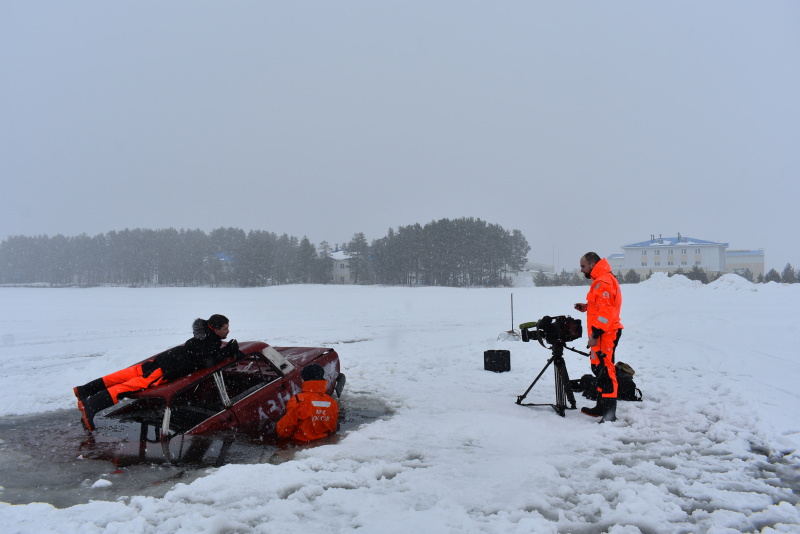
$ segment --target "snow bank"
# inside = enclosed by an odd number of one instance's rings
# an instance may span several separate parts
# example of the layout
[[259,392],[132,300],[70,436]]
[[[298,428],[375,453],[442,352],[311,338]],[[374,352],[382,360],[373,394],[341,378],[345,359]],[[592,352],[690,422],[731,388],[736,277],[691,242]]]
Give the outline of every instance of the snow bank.
[[[549,408],[521,407],[515,401],[546,363],[549,352],[537,344],[496,340],[508,328],[509,289],[477,289],[301,286],[247,289],[0,289],[5,304],[0,313],[0,410],[4,414],[37,412],[72,407],[71,387],[187,339],[192,319],[221,311],[231,318],[232,335],[240,340],[263,339],[278,345],[331,345],[340,352],[347,379],[343,405],[367,394],[383,398],[395,415],[348,432],[338,443],[306,449],[282,464],[226,465],[189,484],[177,484],[163,499],[129,496],[117,502],[96,501],[60,510],[46,504],[0,505],[0,519],[8,532],[120,532],[360,533],[607,532],[797,532],[800,526],[797,490],[800,432],[796,411],[800,360],[793,344],[797,334],[799,286],[777,286],[775,290],[752,292],[733,279],[702,287],[680,277],[653,276],[648,282],[624,287],[623,333],[618,358],[633,366],[645,399],[642,403],[620,403],[618,422],[601,424],[573,410],[561,419]],[[514,288],[515,315],[520,323],[547,315],[574,314],[572,303],[582,300],[586,288]],[[483,350],[498,348],[512,351],[512,371],[498,374],[483,370]],[[552,376],[549,370],[525,400],[553,402]],[[588,372],[588,361],[572,353],[565,356],[572,377]]]
[[670,276],[666,273],[662,272],[656,272],[648,279],[640,283],[644,286],[651,289],[671,289],[693,287],[697,288],[703,286],[702,282],[690,280],[685,275],[676,275]]

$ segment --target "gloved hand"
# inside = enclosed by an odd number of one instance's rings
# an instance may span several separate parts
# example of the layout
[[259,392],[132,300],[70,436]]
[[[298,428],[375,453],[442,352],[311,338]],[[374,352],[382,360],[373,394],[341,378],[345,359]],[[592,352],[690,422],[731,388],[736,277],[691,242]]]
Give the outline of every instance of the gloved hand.
[[235,339],[231,339],[227,344],[225,348],[226,352],[229,354],[235,354],[239,352],[238,341]]

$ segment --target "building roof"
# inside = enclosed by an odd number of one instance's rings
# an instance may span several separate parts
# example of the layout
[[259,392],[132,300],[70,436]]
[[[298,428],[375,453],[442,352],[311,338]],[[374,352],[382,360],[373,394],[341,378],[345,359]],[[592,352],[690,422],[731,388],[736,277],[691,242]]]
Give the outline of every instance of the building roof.
[[350,258],[349,254],[341,250],[338,250],[331,252],[330,257],[334,260],[338,261],[345,260],[349,260]]
[[704,245],[720,245],[727,247],[729,243],[721,243],[704,240],[679,235],[676,237],[662,237],[654,238],[650,240],[623,246],[622,248],[641,248],[657,246],[658,247],[665,247],[670,246],[674,247],[681,246]]

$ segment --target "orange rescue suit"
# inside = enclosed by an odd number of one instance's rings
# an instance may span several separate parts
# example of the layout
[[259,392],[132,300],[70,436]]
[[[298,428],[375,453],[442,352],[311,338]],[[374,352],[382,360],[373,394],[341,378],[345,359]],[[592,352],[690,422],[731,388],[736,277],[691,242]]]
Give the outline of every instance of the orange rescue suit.
[[591,360],[592,369],[598,377],[598,389],[604,398],[616,398],[618,387],[614,362],[614,354],[623,326],[620,321],[620,314],[622,303],[622,296],[618,281],[613,274],[606,259],[602,259],[595,264],[590,274],[592,281],[587,297],[587,332],[589,337],[595,337],[599,340],[596,345],[592,347]]
[[303,442],[307,442],[326,437],[337,430],[338,424],[338,404],[333,398],[326,394],[327,380],[309,380],[302,383],[302,392],[294,396],[287,402],[286,413],[278,422],[276,426],[276,432],[282,438]]

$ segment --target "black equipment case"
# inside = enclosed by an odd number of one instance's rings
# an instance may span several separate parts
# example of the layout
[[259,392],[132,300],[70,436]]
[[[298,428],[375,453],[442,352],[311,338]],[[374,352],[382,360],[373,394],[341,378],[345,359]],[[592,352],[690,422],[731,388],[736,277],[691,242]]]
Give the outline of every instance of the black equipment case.
[[498,372],[505,372],[510,371],[510,350],[486,350],[484,353],[484,369],[489,371]]

